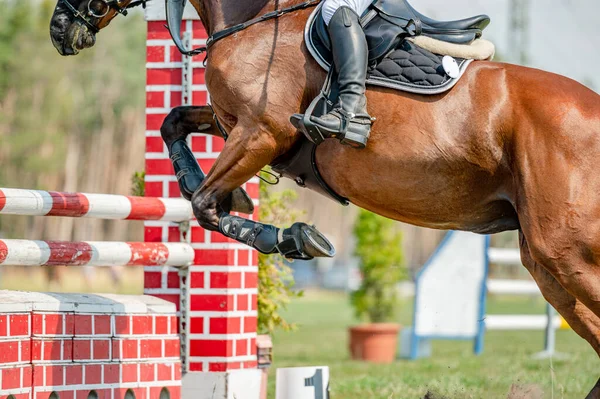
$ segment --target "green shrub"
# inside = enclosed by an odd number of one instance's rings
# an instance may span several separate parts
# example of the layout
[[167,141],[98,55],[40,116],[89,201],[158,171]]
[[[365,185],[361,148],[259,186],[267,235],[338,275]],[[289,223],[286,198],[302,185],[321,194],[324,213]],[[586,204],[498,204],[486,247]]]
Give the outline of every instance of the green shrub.
[[[293,290],[294,281],[291,268],[286,263],[283,257],[279,255],[265,255],[259,254],[259,262],[258,281],[259,285],[258,292],[258,334],[270,334],[279,329],[286,331],[294,330],[296,326],[287,322],[281,314],[293,298],[302,296],[302,292]],[[292,190],[276,191],[268,190],[267,184],[261,181],[260,186],[260,196],[259,221],[281,227],[290,226],[301,213],[289,206],[296,200],[297,194]]]
[[404,264],[401,233],[395,229],[395,222],[365,210],[360,210],[358,218],[354,228],[354,234],[357,240],[356,244],[355,255],[359,258],[362,281],[360,288],[351,294],[351,302],[357,318],[374,323],[379,323],[393,321],[397,313],[397,284],[408,276]]
[[134,172],[131,179],[132,187],[131,191],[133,196],[138,196],[142,197],[145,196],[145,173],[144,171],[142,172]]

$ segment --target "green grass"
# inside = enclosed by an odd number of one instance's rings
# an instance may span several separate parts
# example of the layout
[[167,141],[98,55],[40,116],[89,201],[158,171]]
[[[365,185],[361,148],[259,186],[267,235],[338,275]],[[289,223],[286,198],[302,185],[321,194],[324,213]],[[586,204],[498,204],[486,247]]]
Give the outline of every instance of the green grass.
[[[295,301],[286,312],[289,320],[299,324],[298,331],[290,333],[276,333],[274,337],[274,362],[269,379],[269,398],[275,398],[275,368],[286,367],[326,365],[330,368],[330,389],[332,398],[355,399],[378,398],[422,398],[429,392],[436,398],[506,398],[513,385],[524,387],[532,385],[543,392],[543,398],[584,398],[600,375],[600,364],[595,353],[589,345],[570,330],[559,331],[557,335],[557,349],[570,355],[568,360],[541,361],[530,359],[533,354],[543,349],[543,331],[493,332],[486,333],[484,354],[480,356],[473,355],[471,342],[447,341],[434,341],[432,358],[415,361],[399,360],[390,365],[374,365],[350,360],[347,345],[347,327],[355,322],[346,295],[311,293],[305,297]],[[500,314],[521,313],[539,314],[545,310],[542,300],[513,299],[490,299],[488,303],[488,313]],[[398,320],[404,325],[411,325],[412,303],[404,303]]]

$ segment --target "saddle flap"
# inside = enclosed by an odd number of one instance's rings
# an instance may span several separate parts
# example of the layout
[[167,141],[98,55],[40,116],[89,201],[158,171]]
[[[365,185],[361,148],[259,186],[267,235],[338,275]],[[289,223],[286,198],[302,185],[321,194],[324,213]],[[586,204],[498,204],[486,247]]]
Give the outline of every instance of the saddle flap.
[[314,28],[319,38],[324,46],[329,50],[331,49],[331,40],[324,20],[320,11],[315,19],[314,24]]

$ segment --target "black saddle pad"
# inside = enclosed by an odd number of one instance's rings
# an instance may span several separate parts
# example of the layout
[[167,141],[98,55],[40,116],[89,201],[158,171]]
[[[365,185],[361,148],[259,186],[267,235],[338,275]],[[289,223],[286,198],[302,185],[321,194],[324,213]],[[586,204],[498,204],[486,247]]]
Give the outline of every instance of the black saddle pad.
[[[414,93],[431,95],[438,94],[448,91],[457,83],[472,60],[456,59],[460,71],[458,77],[452,79],[446,72],[442,63],[444,56],[433,53],[420,47],[408,40],[403,40],[398,44],[382,58],[370,61],[367,77],[367,84]],[[318,7],[309,18],[305,32],[305,41],[309,51],[315,59],[325,70],[329,70],[331,66],[331,53],[321,39],[317,18],[321,18],[320,13],[320,7]]]
[[[367,83],[374,85],[423,94],[436,94],[444,92],[454,86],[460,77],[454,79],[448,76],[442,64],[443,56],[432,53],[406,40],[379,62],[371,65],[368,70]],[[462,74],[470,62],[463,59],[455,59]]]

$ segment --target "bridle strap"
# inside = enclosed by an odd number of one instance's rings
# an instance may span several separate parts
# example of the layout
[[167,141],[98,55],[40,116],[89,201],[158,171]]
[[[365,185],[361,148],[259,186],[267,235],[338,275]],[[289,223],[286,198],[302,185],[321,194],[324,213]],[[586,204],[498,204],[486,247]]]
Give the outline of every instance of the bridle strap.
[[[98,18],[97,16],[91,15],[87,15],[82,13],[76,8],[71,4],[69,0],[59,0],[59,3],[63,3],[69,12],[70,11],[74,18],[82,22],[95,34],[99,33],[99,29],[93,24],[90,21],[87,17],[90,16]],[[103,0],[105,4],[109,7],[113,9],[118,13],[124,16],[128,14],[127,10],[141,5],[144,8],[146,8],[146,4],[148,0],[136,0],[130,3],[124,7],[119,7],[119,0]],[[91,1],[91,0],[88,1],[88,6]]]
[[181,53],[188,56],[193,56],[201,54],[207,51],[216,42],[243,30],[255,24],[278,18],[284,15],[315,6],[322,0],[309,0],[299,4],[270,12],[243,23],[238,24],[215,33],[208,38],[205,45],[192,50],[185,49],[181,39],[181,23],[186,0],[166,0],[166,7],[168,28],[175,44]]
[[60,0],[61,3],[66,6],[66,7],[76,19],[81,21],[95,34],[99,32],[99,29],[95,26],[86,18],[84,14],[83,14],[70,3],[69,0]]

